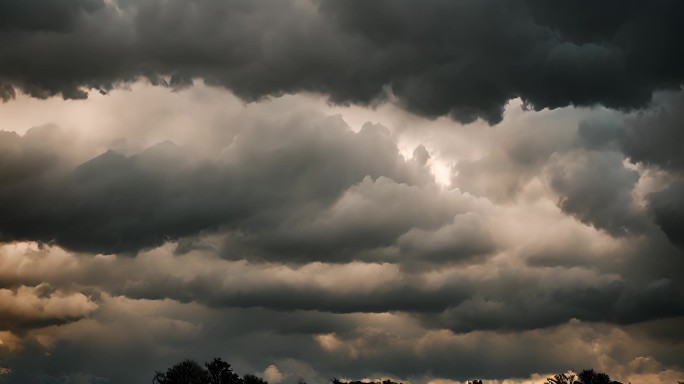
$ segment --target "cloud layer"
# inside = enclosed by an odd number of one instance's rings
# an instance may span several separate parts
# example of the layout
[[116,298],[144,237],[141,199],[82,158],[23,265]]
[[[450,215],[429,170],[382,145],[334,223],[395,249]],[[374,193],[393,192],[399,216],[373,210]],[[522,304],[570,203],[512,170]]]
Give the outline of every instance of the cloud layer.
[[375,104],[390,100],[420,115],[431,117],[448,115],[465,123],[481,118],[491,123],[500,122],[506,101],[518,97],[536,109],[599,105],[626,110],[647,105],[654,91],[681,87],[684,64],[681,17],[684,7],[679,1],[605,1],[600,4],[585,0],[572,0],[561,6],[549,6],[546,2],[534,0],[496,1],[492,0],[369,1],[288,0],[284,1],[180,1],[75,0],[52,2],[33,0],[4,2],[0,7],[0,40],[3,47],[0,63],[3,100],[13,97],[15,87],[35,97],[85,98],[89,88],[105,92],[116,85],[142,77],[176,88],[188,86],[194,77],[229,89],[248,102],[267,96],[306,91],[322,93],[335,103]]
[[[661,384],[682,372],[684,289],[679,273],[684,265],[681,244],[681,173],[676,163],[661,161],[652,141],[630,139],[636,135],[677,136],[679,93],[658,93],[656,106],[632,114],[599,108],[522,111],[520,100],[509,103],[500,125],[488,127],[486,121],[460,127],[448,119],[426,120],[390,105],[370,109],[333,106],[314,96],[288,96],[246,105],[220,88],[200,84],[174,93],[139,82],[130,91],[116,90],[71,104],[55,99],[40,101],[20,95],[0,115],[21,127],[0,134],[0,366],[12,370],[0,376],[7,383],[70,381],[113,383],[149,380],[149,373],[190,355],[200,360],[222,355],[244,373],[279,373],[282,383],[323,382],[329,377],[391,377],[419,383],[441,380],[540,378],[549,373],[591,366],[608,371],[619,379]],[[42,106],[44,115],[24,113]]]

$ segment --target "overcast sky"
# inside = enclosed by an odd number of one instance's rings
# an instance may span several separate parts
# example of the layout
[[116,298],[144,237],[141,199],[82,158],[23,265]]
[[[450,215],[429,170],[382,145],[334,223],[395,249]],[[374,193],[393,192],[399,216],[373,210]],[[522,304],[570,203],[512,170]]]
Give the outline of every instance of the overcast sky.
[[202,362],[218,356],[231,363],[240,374],[255,373],[273,384],[324,383],[331,378],[389,378],[414,384],[455,384],[480,377],[494,384],[536,384],[555,373],[594,367],[627,384],[672,384],[684,377],[684,3],[680,0],[233,0],[1,0],[0,11],[0,384],[148,384],[154,373],[188,357]]

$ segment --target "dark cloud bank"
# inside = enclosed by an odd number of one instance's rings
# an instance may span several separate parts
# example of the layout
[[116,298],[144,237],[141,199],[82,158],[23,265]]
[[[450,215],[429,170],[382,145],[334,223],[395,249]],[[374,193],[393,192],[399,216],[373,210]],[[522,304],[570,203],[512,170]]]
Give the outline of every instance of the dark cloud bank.
[[[522,260],[534,253],[544,260],[522,264],[490,261],[503,248],[492,224],[502,208],[483,198],[438,187],[427,166],[430,156],[422,145],[416,148],[412,158],[404,159],[389,131],[379,124],[366,124],[356,133],[339,117],[327,117],[317,113],[281,114],[279,118],[256,119],[224,139],[224,148],[197,158],[188,149],[166,141],[128,156],[112,150],[79,164],[70,164],[57,126],[34,127],[25,134],[3,133],[0,233],[4,241],[37,241],[88,254],[73,267],[42,274],[9,270],[0,275],[12,298],[23,292],[31,297],[60,292],[84,308],[64,315],[14,313],[3,325],[18,334],[34,327],[22,319],[36,319],[36,326],[67,323],[90,316],[94,303],[66,293],[87,291],[96,304],[102,295],[154,301],[170,299],[180,303],[198,303],[214,310],[259,308],[284,314],[300,311],[334,314],[404,313],[412,317],[426,330],[449,330],[458,334],[487,331],[519,333],[561,326],[573,320],[624,325],[678,317],[684,313],[682,287],[674,268],[681,254],[666,241],[659,241],[657,224],[672,238],[659,216],[660,210],[676,218],[680,197],[665,190],[652,195],[654,219],[642,210],[629,211],[638,173],[625,169],[616,152],[566,147],[560,160],[545,159],[549,185],[561,198],[560,209],[618,238],[633,238],[633,244],[619,255],[624,265],[587,261],[571,236],[560,231],[552,236],[568,261],[545,258],[553,250],[519,251]],[[178,243],[167,257],[148,263],[145,255],[168,242]],[[350,277],[327,285],[311,277],[326,273]],[[119,254],[116,264],[94,257],[94,253]],[[371,267],[367,282],[352,275]],[[651,266],[664,263],[669,272],[661,273]],[[187,268],[193,264],[214,266],[207,270]],[[616,255],[598,253],[586,257],[608,258]],[[22,256],[37,263],[44,255]],[[592,136],[580,129],[579,142]],[[32,288],[44,282],[55,288]],[[430,273],[447,274],[431,281]],[[332,332],[337,328],[327,326],[320,329]]]
[[[578,134],[583,146],[598,150],[617,150],[633,163],[661,170],[671,175],[676,181],[671,183],[662,190],[649,194],[648,199],[656,222],[671,241],[681,247],[684,242],[683,226],[684,222],[684,197],[681,178],[684,171],[684,111],[684,92],[659,95],[655,106],[622,119],[605,121],[584,121],[579,125]],[[624,193],[631,191],[635,174],[623,168],[620,172],[611,172],[612,177],[622,177],[626,183],[613,182],[608,184],[618,189],[609,195],[613,202],[603,205],[605,209],[617,203],[616,195],[625,198]],[[623,204],[621,211],[628,216],[630,208]],[[619,184],[627,186],[621,188]]]
[[[328,117],[318,112],[279,112],[271,116],[255,113],[240,126],[214,128],[228,133],[212,144],[216,149],[200,154],[167,141],[133,153],[110,151],[76,164],[69,154],[77,149],[55,125],[35,127],[23,135],[5,131],[1,137],[0,234],[5,242],[0,273],[3,329],[26,338],[25,349],[4,360],[16,370],[9,381],[37,380],[27,361],[37,361],[45,381],[61,372],[83,372],[83,379],[95,383],[101,375],[117,382],[145,378],[150,367],[164,365],[202,344],[198,359],[226,353],[219,340],[231,340],[229,359],[255,372],[274,361],[316,361],[321,374],[410,375],[432,374],[464,379],[485,369],[491,377],[523,376],[535,371],[566,369],[567,364],[590,365],[589,357],[568,358],[546,352],[538,345],[556,332],[562,349],[576,336],[562,333],[573,322],[628,327],[660,320],[676,323],[684,312],[681,282],[677,276],[679,254],[657,228],[672,237],[658,217],[660,210],[676,217],[680,197],[665,190],[652,195],[654,219],[642,210],[628,211],[638,173],[625,169],[615,149],[624,125],[606,131],[612,136],[592,144],[591,128],[581,128],[573,146],[555,138],[547,144],[552,150],[538,151],[539,159],[514,165],[547,175],[549,186],[563,199],[559,208],[631,245],[614,253],[584,250],[571,235],[559,230],[551,241],[559,251],[521,242],[506,249],[494,224],[505,207],[485,198],[439,187],[429,171],[430,154],[420,145],[405,159],[389,129],[377,124],[366,124],[356,133],[339,117]],[[79,332],[105,340],[94,344],[69,337],[49,348],[56,358],[45,357],[35,332]],[[410,331],[369,323],[356,317],[385,314],[410,319]],[[44,248],[20,253],[15,265],[9,251],[12,241],[38,241]],[[131,371],[119,371],[100,356],[129,362]],[[470,364],[464,368],[441,356],[455,354]],[[636,127],[655,112],[650,111],[631,120]],[[507,350],[492,358],[488,353],[505,345]],[[131,334],[125,342],[109,339],[119,334]],[[534,346],[513,348],[530,337]],[[430,340],[413,333],[442,335]],[[425,345],[419,353],[412,349],[414,344]],[[622,261],[617,264],[603,261],[615,257]],[[20,302],[36,303],[22,310]],[[665,264],[665,273],[652,267]]]
[[[281,122],[277,128],[256,126],[246,130],[216,158],[198,162],[189,160],[185,150],[170,142],[164,142],[130,157],[111,150],[75,167],[60,165],[60,154],[51,143],[51,127],[36,127],[23,137],[3,131],[2,189],[0,198],[3,202],[0,236],[4,241],[25,240],[53,241],[71,250],[98,253],[132,253],[205,230],[232,228],[241,230],[247,243],[256,231],[264,236],[257,243],[294,259],[319,260],[331,249],[349,244],[371,248],[390,244],[410,228],[436,229],[452,220],[455,214],[467,212],[467,201],[453,201],[425,184],[434,183],[423,161],[404,159],[387,131],[382,127],[369,124],[356,134],[340,119],[310,116],[310,121]],[[363,215],[387,197],[395,200],[396,208],[379,212],[375,222],[366,220]],[[471,254],[487,253],[492,247],[484,233],[473,240]],[[348,200],[347,210],[336,209],[334,205],[338,200],[343,204]],[[473,234],[484,231],[474,223]],[[405,245],[410,248],[414,242],[406,238]],[[341,254],[340,261],[349,259]]]
[[537,109],[601,104],[613,108],[628,109],[646,105],[655,90],[680,88],[684,73],[683,3],[675,0],[639,1],[607,1],[571,0],[558,5],[539,0],[496,1],[492,0],[366,1],[272,1],[162,0],[126,1],[74,0],[53,2],[40,0],[21,1],[13,0],[0,4],[0,79],[6,83],[1,89],[4,100],[10,98],[14,92],[8,84],[39,98],[59,94],[66,98],[84,98],[89,88],[104,90],[145,75],[154,82],[182,88],[194,77],[230,89],[245,100],[255,100],[264,96],[305,91],[322,92],[335,102],[370,104],[387,99],[389,91],[400,105],[419,114],[431,117],[446,115],[465,122],[481,117],[491,123],[499,122],[505,102],[518,96]]

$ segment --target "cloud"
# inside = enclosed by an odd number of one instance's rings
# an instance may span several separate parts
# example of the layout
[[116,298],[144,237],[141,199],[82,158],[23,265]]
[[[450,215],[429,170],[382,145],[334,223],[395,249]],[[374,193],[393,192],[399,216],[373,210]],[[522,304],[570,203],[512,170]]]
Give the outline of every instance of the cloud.
[[73,29],[80,16],[96,11],[104,6],[104,2],[100,0],[65,0],[56,2],[52,1],[38,0],[21,1],[19,0],[10,0],[3,2],[0,6],[0,31],[5,32],[25,31],[32,32],[67,32]]
[[681,247],[684,246],[684,199],[682,199],[684,191],[684,184],[680,181],[672,184],[666,189],[649,195],[652,208],[655,216],[655,220],[671,242]]
[[[0,366],[13,369],[1,379],[8,383],[81,381],[145,382],[152,372],[190,356],[202,362],[220,355],[242,374],[260,372],[274,364],[287,384],[324,381],[332,377],[391,377],[416,383],[442,380],[539,378],[558,371],[595,367],[621,379],[666,380],[681,372],[683,289],[680,273],[684,260],[665,235],[677,238],[678,170],[628,161],[619,144],[620,130],[589,134],[577,122],[595,119],[609,124],[642,115],[598,109],[520,110],[521,100],[509,103],[503,123],[490,128],[485,121],[463,127],[446,118],[430,121],[390,106],[368,109],[330,105],[316,95],[296,95],[244,105],[223,89],[200,85],[173,93],[137,82],[130,92],[119,90],[78,102],[38,101],[19,95],[15,115],[0,113],[4,127],[20,121],[18,131],[0,134],[0,235],[0,308],[10,308],[0,322],[13,332],[0,331]],[[434,164],[455,170],[450,187],[435,182]],[[28,310],[21,303],[39,303]]]
[[[218,157],[195,161],[179,146],[165,141],[140,153],[129,156],[110,150],[73,168],[60,156],[57,137],[49,128],[31,129],[23,138],[8,132],[2,144],[12,147],[3,153],[6,159],[0,172],[4,182],[0,192],[0,200],[14,202],[4,206],[0,227],[0,236],[5,240],[25,240],[54,241],[70,249],[98,253],[133,252],[161,244],[167,240],[197,234],[201,231],[225,227],[243,231],[248,234],[255,231],[267,233],[275,226],[282,226],[283,235],[271,234],[273,238],[287,236],[288,221],[306,220],[333,204],[342,204],[353,195],[353,190],[376,184],[363,178],[391,178],[377,185],[400,192],[386,197],[395,200],[411,198],[410,193],[418,194],[426,184],[435,183],[424,165],[402,158],[390,133],[380,126],[366,125],[356,134],[340,118],[319,116],[296,116],[286,124],[268,123],[242,130]],[[434,204],[425,225],[435,225],[449,220],[449,213],[437,213]],[[407,215],[398,230],[409,230],[411,225]],[[363,243],[360,233],[350,233],[348,239]],[[33,147],[34,139],[42,142],[43,147]],[[407,189],[398,183],[406,183],[416,187]],[[393,226],[390,221],[378,225]]]
[[437,260],[445,264],[452,262],[467,260],[473,257],[486,255],[494,252],[496,248],[495,242],[482,217],[474,212],[470,212],[456,215],[451,223],[449,223],[434,231],[428,231],[418,228],[414,228],[403,234],[398,240],[399,247],[405,252],[414,253],[417,259],[430,260]]
[[35,287],[20,286],[16,289],[0,289],[0,329],[15,332],[21,332],[31,328],[46,326],[52,324],[59,324],[77,320],[85,317],[99,307],[86,296],[80,293],[69,293],[51,289],[49,285],[43,284]]
[[625,126],[618,136],[618,140],[623,151],[633,163],[640,163],[657,166],[670,171],[681,171],[684,167],[684,159],[682,155],[682,132],[681,127],[684,122],[684,114],[681,109],[684,104],[684,92],[673,93],[660,95],[657,104],[653,107],[636,115],[635,117],[626,119]]
[[[667,343],[658,343],[644,332],[643,328],[664,329],[663,324],[646,323],[625,327],[575,321],[548,329],[519,332],[477,332],[454,334],[448,331],[425,329],[408,317],[397,314],[364,315],[360,314],[339,315],[316,312],[283,312],[260,309],[234,309],[208,310],[197,304],[181,304],[170,300],[156,301],[104,297],[100,309],[91,319],[36,331],[36,335],[50,336],[55,340],[49,355],[28,346],[9,361],[14,368],[10,384],[35,375],[60,376],[67,372],[106,377],[112,382],[149,381],[151,367],[161,369],[190,354],[201,362],[220,354],[241,373],[262,371],[263,367],[274,364],[285,377],[284,382],[302,377],[310,381],[353,374],[360,378],[392,376],[415,382],[426,382],[435,376],[463,380],[478,377],[497,379],[528,376],[530,371],[549,373],[573,367],[594,367],[611,372],[618,380],[631,371],[627,363],[640,356],[646,356],[676,371],[681,365],[669,365],[683,346],[679,338]],[[325,337],[336,342],[337,348],[324,348],[320,343]],[[665,320],[668,328],[679,330],[677,325],[681,318]],[[314,373],[311,369],[310,361],[316,361]],[[313,327],[291,327],[303,323]],[[576,351],[568,357],[567,350]]]
[[684,160],[682,156],[682,133],[681,126],[684,121],[684,115],[681,111],[684,104],[684,92],[673,92],[661,93],[656,96],[654,103],[651,107],[627,116],[614,118],[605,121],[589,120],[582,122],[579,131],[580,136],[586,144],[599,148],[611,145],[621,150],[632,162],[661,168],[667,171],[681,172],[684,165]]
[[[335,103],[377,104],[392,99],[409,110],[427,117],[448,116],[466,123],[481,118],[491,123],[500,122],[505,103],[518,96],[537,109],[600,104],[621,109],[645,106],[655,90],[678,88],[682,82],[683,57],[675,47],[681,46],[683,32],[679,18],[684,12],[679,2],[609,1],[601,4],[577,0],[560,7],[551,7],[538,0],[517,0],[512,2],[459,0],[402,1],[271,1],[259,2],[202,0],[189,3],[179,0],[112,1],[76,0],[51,3],[49,14],[42,1],[21,2],[13,1],[4,4],[1,36],[4,57],[0,64],[1,80],[37,97],[84,98],[89,87],[105,92],[120,83],[142,77],[176,88],[190,85],[193,77],[231,90],[245,100],[254,101],[266,96],[307,91],[325,94]],[[593,15],[579,24],[572,15]],[[41,4],[42,13],[26,13]]]
[[563,210],[576,216],[581,220],[585,221],[607,230],[614,234],[619,234],[631,232],[639,232],[643,226],[643,217],[632,196],[632,192],[639,178],[638,172],[623,167],[621,155],[617,153],[588,151],[570,154],[566,156],[558,156],[552,159],[549,172],[550,185],[560,196],[561,200],[559,205]]
[[264,378],[267,382],[276,384],[280,383],[283,379],[283,374],[281,373],[276,365],[270,365],[264,370],[263,375]]
[[[432,378],[448,378],[462,382],[478,377],[485,379],[500,379],[499,372],[506,371],[510,378],[522,379],[531,376],[521,367],[533,365],[533,372],[559,372],[570,366],[577,370],[590,365],[614,372],[613,377],[619,379],[625,376],[627,371],[621,369],[633,357],[619,356],[622,352],[632,356],[644,352],[629,334],[632,329],[612,329],[601,326],[589,326],[576,320],[564,325],[547,330],[510,333],[473,332],[466,334],[453,334],[447,331],[434,331],[423,333],[415,339],[405,334],[371,327],[360,329],[344,334],[328,334],[318,338],[319,343],[328,345],[327,354],[336,357],[334,370],[354,369],[372,377],[396,375],[420,381],[427,381]],[[429,372],[423,375],[414,373],[422,366],[429,366]],[[658,359],[667,355],[668,349],[657,351]],[[567,350],[575,351],[571,356],[567,356]],[[590,344],[596,346],[592,351]]]
[[[437,185],[417,186],[397,183],[387,177],[380,177],[374,180],[366,176],[362,181],[350,187],[329,207],[311,215],[305,216],[298,220],[288,220],[272,232],[256,239],[253,243],[258,242],[274,255],[266,258],[282,257],[295,258],[300,257],[315,258],[317,254],[328,254],[326,261],[333,261],[338,257],[341,261],[360,257],[364,251],[374,252],[368,255],[369,260],[399,262],[405,259],[416,261],[433,261],[439,253],[443,252],[446,259],[467,259],[473,256],[489,254],[496,247],[484,228],[461,218],[466,212],[486,209],[486,203],[457,193],[442,191]],[[428,250],[428,246],[419,244],[414,231],[421,231],[426,234],[442,233],[463,222],[463,230],[467,225],[475,236],[432,244],[429,252],[419,252]],[[387,249],[399,245],[399,254],[393,249]]]
[[[618,150],[634,164],[660,173],[644,200],[654,216],[655,222],[673,243],[681,247],[681,227],[682,219],[681,208],[683,204],[681,189],[681,176],[684,163],[681,157],[682,132],[681,127],[684,122],[684,116],[681,112],[681,106],[684,99],[684,92],[658,94],[657,101],[651,108],[627,116],[603,120],[585,120],[578,129],[579,138],[585,145],[602,150]],[[608,207],[623,199],[621,211],[629,216],[630,209],[624,204],[631,199],[625,194],[629,188],[622,192],[622,198],[611,197],[612,203],[603,207]],[[610,184],[617,186],[619,183],[614,182]]]
[[668,279],[650,280],[647,275],[630,278],[611,273],[600,273],[585,267],[531,267],[501,263],[472,265],[466,268],[459,264],[450,265],[448,259],[442,259],[439,270],[405,268],[392,264],[376,264],[357,262],[346,264],[314,263],[289,267],[279,264],[223,260],[211,251],[195,251],[182,256],[174,254],[172,244],[164,247],[142,253],[135,258],[98,257],[80,261],[74,256],[65,257],[59,250],[53,250],[38,259],[31,255],[32,246],[19,253],[7,246],[2,250],[7,260],[32,260],[31,264],[39,266],[52,260],[71,267],[59,273],[45,270],[36,275],[35,268],[0,275],[5,280],[21,284],[35,279],[42,280],[61,288],[86,287],[95,298],[102,292],[139,300],[158,300],[171,299],[186,303],[198,303],[213,308],[262,308],[279,311],[317,311],[342,314],[400,312],[422,319],[426,327],[464,332],[483,330],[524,330],[551,327],[575,318],[585,321],[627,324],[682,315],[684,308],[680,304],[681,294],[676,283]]
[[[615,280],[608,276],[593,276],[585,271],[564,270],[555,272],[565,274],[557,284],[552,284],[547,280],[551,277],[545,274],[534,277],[520,271],[516,276],[502,276],[502,281],[488,281],[484,283],[497,287],[491,290],[481,289],[469,299],[434,316],[428,313],[425,320],[436,327],[444,327],[459,332],[487,329],[510,330],[543,328],[564,323],[572,319],[620,323],[633,323],[643,321],[654,316],[680,316],[684,311],[684,307],[676,303],[682,298],[671,281],[656,281],[643,286],[638,286],[633,282],[620,279]],[[531,278],[522,284],[520,279],[526,275]],[[514,287],[519,292],[515,294],[506,294]],[[533,285],[534,289],[525,288],[525,284]],[[537,289],[543,289],[545,293],[541,295]]]
[[[281,311],[320,311],[334,313],[378,313],[397,311],[418,317],[432,328],[466,332],[477,330],[524,330],[554,326],[576,318],[585,321],[625,324],[678,315],[682,308],[672,304],[682,293],[675,275],[655,271],[672,263],[655,235],[650,243],[632,235],[651,235],[647,214],[632,196],[641,174],[624,166],[619,152],[579,149],[576,125],[562,125],[559,132],[546,130],[543,123],[495,127],[503,136],[487,146],[498,132],[471,138],[493,165],[510,162],[513,176],[526,179],[519,186],[520,201],[475,195],[438,186],[428,168],[431,154],[425,147],[416,146],[412,158],[404,158],[396,134],[380,124],[367,123],[354,130],[339,116],[327,116],[311,108],[293,107],[290,99],[248,106],[190,140],[173,143],[166,141],[140,151],[126,147],[89,158],[87,147],[99,148],[99,140],[75,147],[62,139],[66,130],[53,125],[34,127],[24,135],[7,133],[9,167],[0,197],[13,203],[3,205],[2,234],[7,241],[28,240],[51,244],[42,250],[21,246],[5,248],[7,271],[22,265],[18,260],[33,260],[33,269],[0,274],[10,288],[47,282],[63,289],[90,289],[135,299],[195,302],[213,308],[264,308]],[[663,261],[645,263],[638,254],[658,251]],[[548,191],[528,193],[528,183],[548,183]],[[64,272],[56,275],[45,270],[59,264]],[[19,178],[9,171],[20,166],[26,167]],[[166,132],[157,127],[149,132],[162,137]],[[210,147],[190,143],[211,140]],[[77,150],[87,161],[73,160]],[[546,307],[543,316],[528,315]],[[81,253],[108,255],[75,257]],[[101,131],[106,143],[113,136]],[[563,111],[538,115],[555,117]],[[601,233],[582,223],[607,231]],[[640,309],[653,304],[646,314]],[[46,251],[51,258],[38,258]]]

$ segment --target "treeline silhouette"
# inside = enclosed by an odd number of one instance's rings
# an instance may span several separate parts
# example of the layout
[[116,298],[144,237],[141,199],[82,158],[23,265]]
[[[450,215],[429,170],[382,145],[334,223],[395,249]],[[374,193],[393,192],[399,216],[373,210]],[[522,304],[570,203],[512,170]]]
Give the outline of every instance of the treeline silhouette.
[[584,370],[577,375],[571,374],[557,374],[550,378],[547,378],[547,384],[623,384],[620,382],[611,380],[608,374],[595,372],[592,368],[588,370]]
[[[623,384],[620,382],[611,380],[609,376],[605,373],[596,373],[593,369],[584,370],[577,375],[571,374],[565,374],[561,373],[547,379],[547,384]],[[359,381],[344,382],[335,378],[331,380],[332,384],[370,384]],[[380,382],[374,382],[377,384],[402,384],[387,380]],[[467,384],[483,384],[483,380],[473,380],[471,381],[467,381]],[[680,382],[679,384],[684,384]]]
[[[334,378],[330,380],[332,384],[369,384],[368,382],[356,381],[351,381],[347,382],[341,381],[335,378]],[[384,380],[382,381],[378,381],[372,383],[374,384],[404,384],[402,383],[397,383],[390,380]]]
[[193,360],[187,359],[180,362],[169,368],[164,372],[155,371],[153,380],[153,384],[268,384],[266,381],[252,374],[247,374],[241,377],[233,371],[231,365],[219,358],[214,358],[212,362],[207,362],[202,366]]
[[[233,371],[231,365],[219,358],[214,358],[212,362],[207,362],[203,366],[191,359],[184,360],[174,365],[163,372],[156,371],[153,380],[153,384],[269,384],[263,379],[251,374],[246,374],[241,377]],[[546,384],[623,384],[618,381],[611,380],[608,374],[596,372],[592,369],[586,369],[577,374],[567,373],[560,373],[546,379]],[[334,378],[330,380],[332,384],[368,384],[367,382],[357,381],[344,381]],[[387,380],[374,382],[374,384],[403,384]],[[482,380],[474,380],[466,382],[470,384],[483,384]],[[306,384],[302,379],[298,384]],[[678,384],[684,384],[681,380]]]

